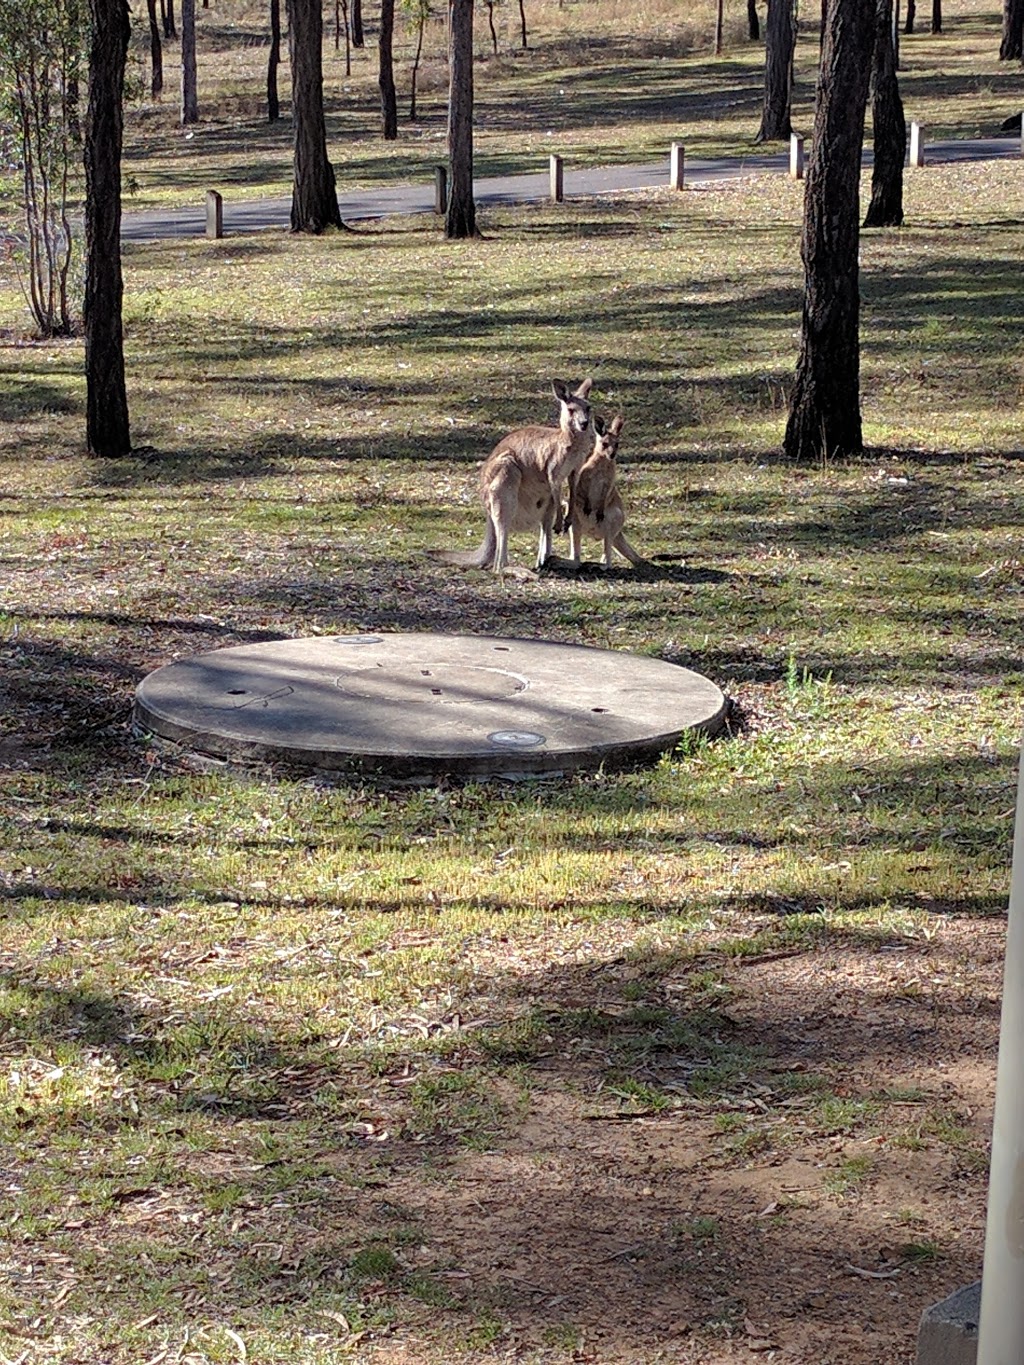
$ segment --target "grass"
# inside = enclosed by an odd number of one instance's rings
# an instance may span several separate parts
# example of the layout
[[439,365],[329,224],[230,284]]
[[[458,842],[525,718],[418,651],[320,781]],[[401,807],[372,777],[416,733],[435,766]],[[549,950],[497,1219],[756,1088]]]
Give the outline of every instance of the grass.
[[[125,253],[128,368],[136,457],[114,463],[84,459],[80,343],[31,343],[9,262],[0,281],[0,462],[0,1109],[6,1195],[0,1349],[11,1358],[132,1362],[160,1357],[294,1361],[484,1358],[513,1346],[547,1362],[584,1348],[626,1361],[641,1338],[671,1351],[670,1322],[687,1320],[706,1351],[812,1278],[824,1302],[792,1316],[831,1331],[833,1260],[863,1266],[902,1204],[916,1209],[899,1253],[914,1294],[871,1303],[891,1360],[906,1352],[922,1304],[974,1271],[985,1164],[984,1126],[1019,738],[1021,188],[1005,167],[977,166],[907,177],[908,227],[863,238],[864,459],[801,470],[778,459],[799,308],[799,189],[786,181],[505,212],[488,217],[486,242],[444,246],[432,224],[406,220],[310,243],[277,236],[135,247]],[[685,748],[643,772],[547,780],[395,785],[205,767],[130,732],[131,692],[147,670],[177,655],[282,635],[411,628],[523,634],[645,651],[697,667],[729,690],[737,707],[729,736]],[[507,585],[441,570],[420,552],[478,535],[472,468],[503,428],[547,417],[549,378],[594,372],[601,409],[626,413],[622,475],[631,539],[686,562]]]

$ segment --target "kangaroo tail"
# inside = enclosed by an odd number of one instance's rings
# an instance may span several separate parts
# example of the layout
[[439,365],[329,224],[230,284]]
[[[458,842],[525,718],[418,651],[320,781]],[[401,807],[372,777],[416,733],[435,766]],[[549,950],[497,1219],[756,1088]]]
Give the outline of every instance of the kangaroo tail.
[[488,521],[484,539],[480,546],[474,551],[432,550],[428,552],[434,559],[463,568],[493,568],[496,546],[496,537],[492,523]]
[[626,538],[624,534],[620,532],[613,542],[614,547],[633,565],[638,565],[644,563],[643,559],[629,542]]

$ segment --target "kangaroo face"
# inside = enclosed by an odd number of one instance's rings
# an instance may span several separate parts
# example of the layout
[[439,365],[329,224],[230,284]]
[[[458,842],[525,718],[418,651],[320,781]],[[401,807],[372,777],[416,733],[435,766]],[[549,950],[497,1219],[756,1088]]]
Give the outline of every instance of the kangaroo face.
[[591,409],[587,396],[592,386],[592,379],[586,378],[574,392],[570,392],[566,385],[560,380],[553,381],[553,390],[560,403],[560,426],[573,437],[582,435],[587,431],[591,421]]
[[625,421],[621,415],[617,415],[607,427],[599,416],[595,415],[594,422],[596,437],[594,453],[598,456],[604,456],[614,461],[617,451],[620,435]]

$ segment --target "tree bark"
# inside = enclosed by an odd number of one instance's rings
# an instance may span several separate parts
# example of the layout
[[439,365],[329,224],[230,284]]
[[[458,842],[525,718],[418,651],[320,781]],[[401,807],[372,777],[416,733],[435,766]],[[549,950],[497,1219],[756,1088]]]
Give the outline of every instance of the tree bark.
[[156,7],[156,0],[147,0],[147,5],[150,39],[150,47],[152,74],[151,83],[151,98],[156,100],[162,92],[163,84],[162,46]]
[[393,69],[393,43],[395,0],[381,0],[381,13],[378,48],[379,52],[379,71],[378,80],[381,102],[382,132],[384,140],[396,140],[398,135],[397,99]]
[[999,52],[999,60],[1020,60],[1024,54],[1024,0],[1003,0],[1003,16],[1001,42]]
[[859,188],[866,102],[871,74],[876,25],[876,0],[830,0],[824,37],[806,192],[801,252],[806,274],[800,349],[784,444],[786,455],[800,461],[855,454],[863,448],[859,393]]
[[449,99],[448,122],[449,188],[445,227],[445,234],[447,239],[464,239],[477,235],[473,187],[473,0],[449,0]]
[[793,60],[796,38],[796,27],[792,0],[768,0],[766,27],[766,51],[764,99],[762,119],[756,142],[788,139],[792,134],[791,113]]
[[750,41],[756,42],[760,40],[760,25],[757,7],[757,0],[747,0],[748,31]]
[[916,0],[907,0],[907,7],[905,24],[904,29],[905,34],[911,35],[915,32],[916,6]]
[[291,231],[318,234],[330,226],[341,227],[333,169],[327,155],[322,68],[322,0],[288,0],[289,45],[292,73],[292,98],[294,133],[294,165]]
[[941,0],[932,0],[932,8],[931,31],[934,35],[942,33],[942,7]]
[[362,0],[351,0],[351,40],[354,48],[363,48],[365,44],[362,15]]
[[197,91],[196,36],[195,0],[181,0],[181,125],[185,126],[197,123],[199,119]]
[[89,0],[92,28],[89,61],[89,90],[84,149],[86,194],[85,215],[86,262],[84,304],[87,447],[92,454],[114,459],[129,454],[131,447],[124,364],[122,315],[123,283],[120,249],[121,197],[121,158],[123,135],[123,88],[130,24],[127,0]]
[[874,156],[871,199],[864,222],[864,227],[899,226],[904,220],[903,197],[903,173],[907,141],[905,116],[898,85],[894,44],[893,0],[877,0],[875,46],[872,75],[872,103]]
[[269,8],[270,28],[270,45],[267,70],[267,110],[268,122],[274,122],[278,120],[280,113],[277,76],[280,62],[281,40],[280,11],[280,0],[270,0]]

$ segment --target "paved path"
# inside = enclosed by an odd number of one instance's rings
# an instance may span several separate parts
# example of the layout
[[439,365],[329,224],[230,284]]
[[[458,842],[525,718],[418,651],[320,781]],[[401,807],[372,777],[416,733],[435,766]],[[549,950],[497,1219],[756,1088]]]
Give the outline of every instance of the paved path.
[[[338,197],[343,219],[356,220],[390,215],[431,212],[434,204],[434,187],[432,183],[392,185],[351,192],[340,191]],[[656,187],[668,184],[668,158],[662,163],[573,170],[567,166],[564,175],[564,193],[567,198]],[[122,240],[141,241],[197,237],[205,234],[205,205],[194,208],[127,213],[122,218]],[[686,182],[703,183],[739,178],[754,172],[774,171],[783,174],[788,168],[788,151],[718,159],[686,159]],[[233,202],[226,196],[223,207],[225,236],[289,226],[291,197]],[[948,141],[926,145],[926,162],[944,163],[1021,157],[1021,140],[1015,136]],[[475,180],[475,199],[480,206],[541,201],[549,197],[549,177],[546,171],[525,175]],[[870,164],[870,150],[866,148],[865,162]]]

